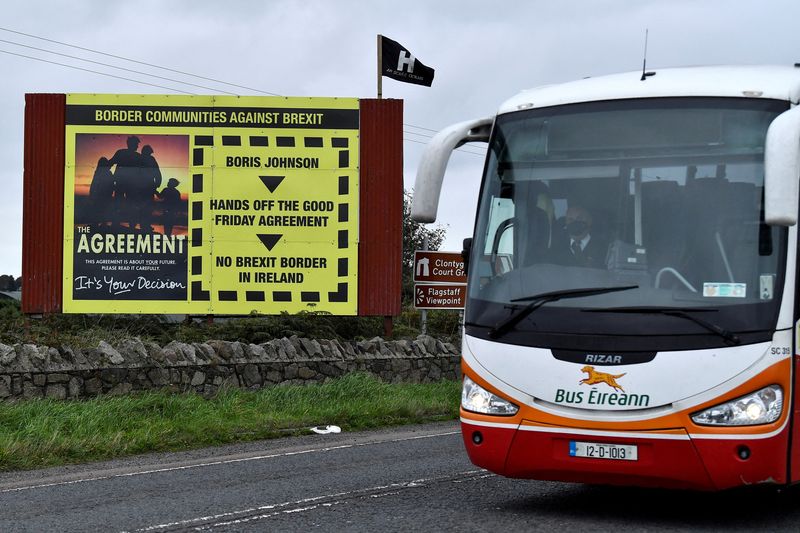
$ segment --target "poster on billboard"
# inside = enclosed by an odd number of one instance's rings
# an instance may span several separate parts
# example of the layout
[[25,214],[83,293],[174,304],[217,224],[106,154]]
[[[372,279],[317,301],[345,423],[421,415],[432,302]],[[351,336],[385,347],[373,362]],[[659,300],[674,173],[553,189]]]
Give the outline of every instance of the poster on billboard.
[[277,314],[282,312],[321,311],[350,316],[357,313],[358,201],[358,99],[310,98],[128,95],[67,95],[64,236],[64,312],[91,313]]

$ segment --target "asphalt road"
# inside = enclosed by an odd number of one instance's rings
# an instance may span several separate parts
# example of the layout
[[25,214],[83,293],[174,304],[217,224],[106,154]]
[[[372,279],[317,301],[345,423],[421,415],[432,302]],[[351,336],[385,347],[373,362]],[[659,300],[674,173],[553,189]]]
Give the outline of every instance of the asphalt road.
[[620,488],[505,479],[475,468],[466,458],[456,422],[369,432],[333,435],[313,435],[171,454],[154,454],[110,462],[0,475],[0,532],[35,531],[308,531],[521,531],[538,530],[593,531],[630,530],[664,531],[687,530],[734,530],[797,531],[800,526],[800,491],[749,490],[714,494]]

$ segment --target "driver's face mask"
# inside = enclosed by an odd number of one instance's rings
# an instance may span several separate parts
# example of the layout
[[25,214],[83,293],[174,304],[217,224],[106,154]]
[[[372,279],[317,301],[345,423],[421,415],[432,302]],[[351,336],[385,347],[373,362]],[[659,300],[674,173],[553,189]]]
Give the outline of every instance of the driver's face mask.
[[572,237],[583,236],[588,230],[588,223],[584,221],[579,220],[575,220],[566,224],[565,228],[568,234]]

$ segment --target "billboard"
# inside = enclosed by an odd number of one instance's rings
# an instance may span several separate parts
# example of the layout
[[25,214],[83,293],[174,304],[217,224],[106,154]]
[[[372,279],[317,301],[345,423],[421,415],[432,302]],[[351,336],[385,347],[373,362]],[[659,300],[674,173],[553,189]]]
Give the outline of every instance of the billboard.
[[359,164],[359,100],[344,98],[314,98],[71,94],[66,96],[63,279],[63,312],[85,313],[274,314],[284,312],[323,311],[338,315],[354,315],[358,312]]

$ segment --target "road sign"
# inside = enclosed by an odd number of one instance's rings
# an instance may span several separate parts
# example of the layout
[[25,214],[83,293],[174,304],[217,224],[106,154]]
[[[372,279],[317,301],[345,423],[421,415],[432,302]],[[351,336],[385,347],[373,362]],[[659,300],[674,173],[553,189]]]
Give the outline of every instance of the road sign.
[[466,294],[466,285],[460,284],[415,284],[414,297],[414,304],[417,309],[464,309]]
[[466,276],[464,266],[464,262],[460,252],[423,251],[417,250],[414,257],[414,281],[419,282],[442,283],[466,283]]

